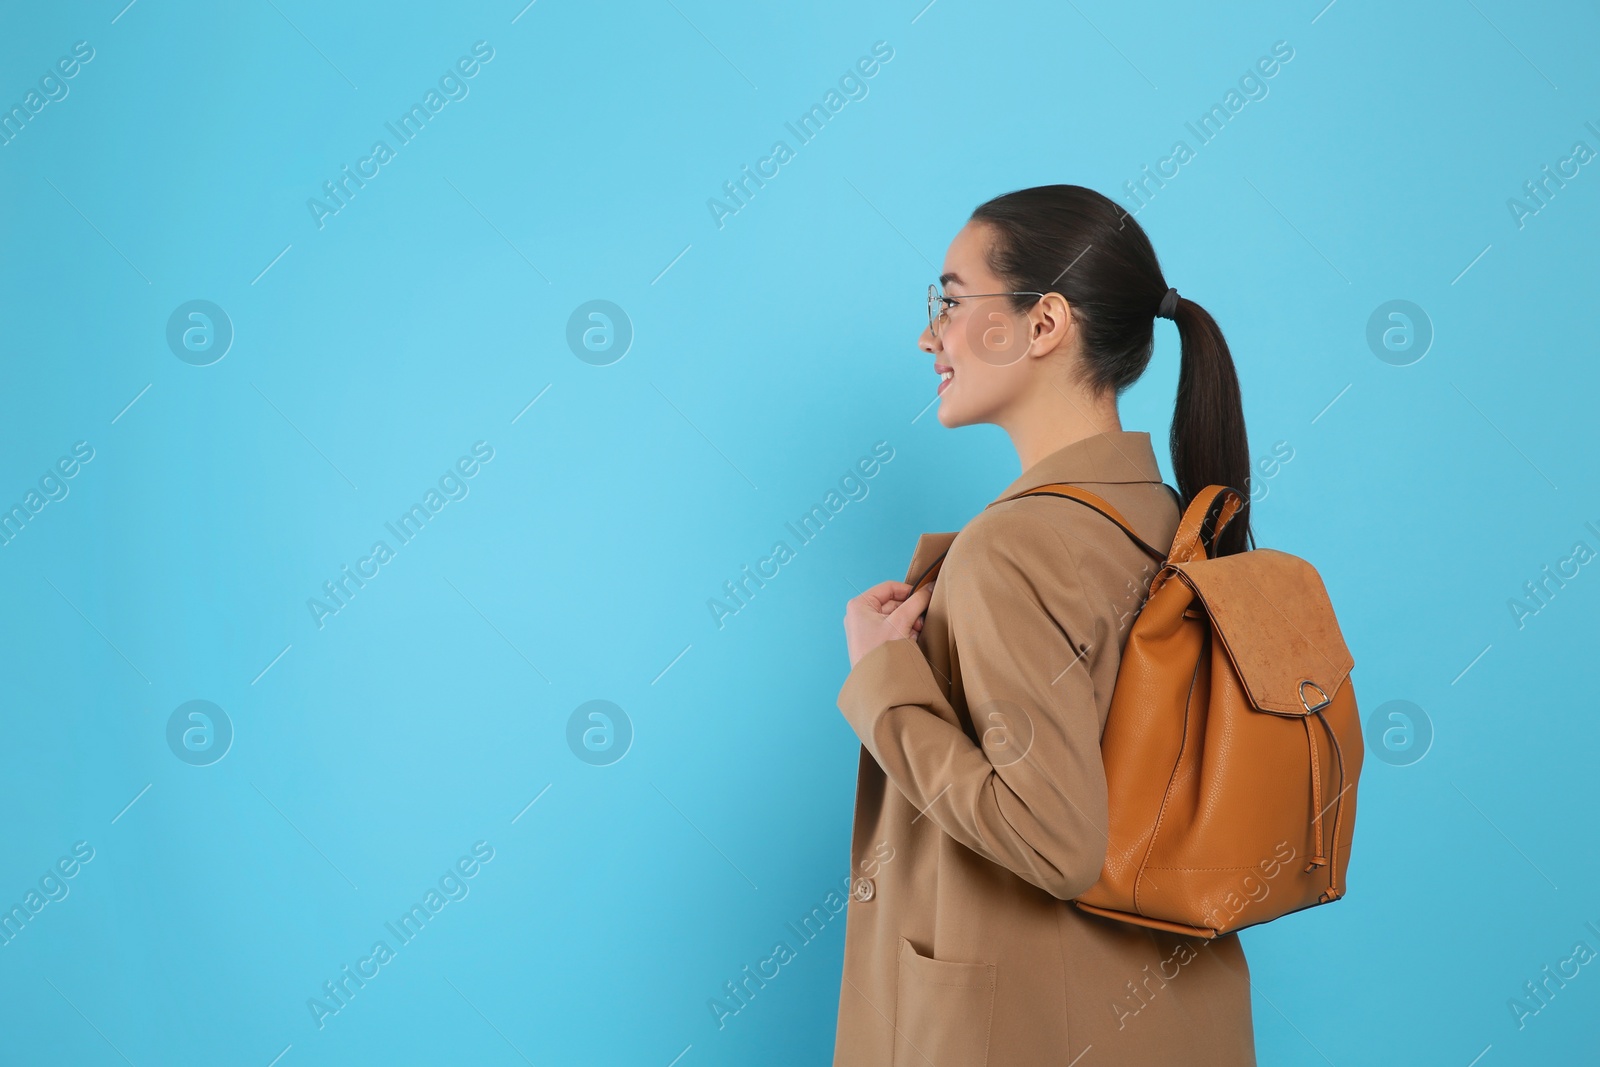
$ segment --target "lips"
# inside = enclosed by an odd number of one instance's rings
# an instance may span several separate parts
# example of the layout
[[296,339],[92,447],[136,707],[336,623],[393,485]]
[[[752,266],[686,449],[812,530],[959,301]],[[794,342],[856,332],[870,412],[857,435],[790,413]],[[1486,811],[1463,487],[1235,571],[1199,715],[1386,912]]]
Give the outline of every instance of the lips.
[[948,386],[953,378],[954,371],[950,366],[936,364],[934,369],[940,376],[940,381],[936,391],[941,394]]

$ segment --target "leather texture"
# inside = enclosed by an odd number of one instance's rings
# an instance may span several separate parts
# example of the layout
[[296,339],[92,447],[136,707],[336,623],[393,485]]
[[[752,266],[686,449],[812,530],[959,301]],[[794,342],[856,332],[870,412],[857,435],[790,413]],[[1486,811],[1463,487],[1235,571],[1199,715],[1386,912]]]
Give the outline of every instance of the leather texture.
[[1163,565],[1183,515],[1162,476],[1147,432],[1115,431],[1073,442],[1031,465],[998,495],[1059,483],[1088,489],[1116,510],[1154,555],[1086,505],[1048,494],[1001,500],[973,515],[958,533],[926,533],[917,539],[904,580],[934,582],[921,634],[880,644],[854,663],[838,694],[838,708],[859,741],[848,891],[829,895],[822,907],[845,926],[834,1067],[1065,1067],[1249,1067],[1255,1063],[1249,969],[1237,935],[1208,938],[1096,916],[1068,902],[1093,886],[1104,868],[1109,825],[1102,741],[1124,646],[1152,575]]
[[[1082,909],[1120,921],[1209,938],[1342,897],[1353,836],[1357,783],[1364,752],[1351,674],[1354,665],[1320,576],[1305,559],[1264,547],[1211,559],[1207,549],[1243,504],[1237,489],[1212,485],[1193,499],[1128,636],[1102,741],[1109,809],[1107,857],[1099,880],[1074,901]],[[1072,485],[1044,485],[1015,495],[1060,495],[1079,500],[1116,522],[1147,553],[1154,552],[1107,501]]]

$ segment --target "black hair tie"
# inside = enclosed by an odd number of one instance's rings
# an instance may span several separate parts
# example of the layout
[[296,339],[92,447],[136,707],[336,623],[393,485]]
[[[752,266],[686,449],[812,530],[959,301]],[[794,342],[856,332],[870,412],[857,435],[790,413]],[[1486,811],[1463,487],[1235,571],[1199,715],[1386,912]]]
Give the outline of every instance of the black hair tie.
[[1155,315],[1160,318],[1174,319],[1179,299],[1178,291],[1174,288],[1168,288],[1161,300]]

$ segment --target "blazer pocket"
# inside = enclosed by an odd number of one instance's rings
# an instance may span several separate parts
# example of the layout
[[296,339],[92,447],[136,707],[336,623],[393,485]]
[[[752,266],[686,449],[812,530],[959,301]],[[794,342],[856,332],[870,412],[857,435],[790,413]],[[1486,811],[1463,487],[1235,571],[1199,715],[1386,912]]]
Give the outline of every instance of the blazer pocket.
[[903,936],[898,939],[897,980],[892,1067],[983,1067],[987,1065],[995,985],[995,964],[943,961],[922,954]]

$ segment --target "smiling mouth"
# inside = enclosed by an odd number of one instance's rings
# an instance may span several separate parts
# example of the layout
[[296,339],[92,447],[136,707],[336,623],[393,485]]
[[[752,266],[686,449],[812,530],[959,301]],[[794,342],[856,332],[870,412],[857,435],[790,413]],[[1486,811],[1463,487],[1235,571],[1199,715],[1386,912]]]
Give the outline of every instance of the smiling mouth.
[[941,394],[946,388],[953,378],[954,370],[944,370],[940,375],[940,380],[936,391]]

